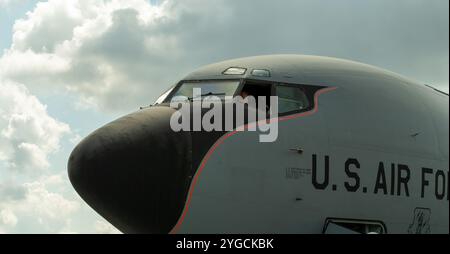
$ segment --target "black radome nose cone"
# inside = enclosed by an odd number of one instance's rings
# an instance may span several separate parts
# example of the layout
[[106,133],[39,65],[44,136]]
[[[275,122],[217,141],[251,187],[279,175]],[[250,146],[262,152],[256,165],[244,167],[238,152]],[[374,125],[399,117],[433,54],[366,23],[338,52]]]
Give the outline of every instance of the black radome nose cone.
[[125,233],[168,233],[176,223],[183,209],[190,181],[191,167],[191,138],[189,133],[181,132],[177,133],[172,131],[170,127],[170,117],[174,111],[167,107],[153,107],[124,117],[105,126],[94,132],[80,143],[74,150],[69,158],[68,169],[70,181],[81,197],[96,211],[120,230]]

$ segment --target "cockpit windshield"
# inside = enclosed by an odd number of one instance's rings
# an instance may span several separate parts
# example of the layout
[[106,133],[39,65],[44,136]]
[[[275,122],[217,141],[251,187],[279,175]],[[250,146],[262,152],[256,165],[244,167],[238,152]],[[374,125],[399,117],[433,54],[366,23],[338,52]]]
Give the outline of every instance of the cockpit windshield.
[[154,105],[158,105],[164,102],[172,91],[173,91],[174,87],[172,87],[165,92],[158,98],[154,104]]
[[201,88],[201,94],[196,94],[195,96],[201,97],[206,96],[215,96],[221,98],[227,96],[234,96],[240,84],[240,81],[208,81],[192,82],[184,82],[171,97],[177,100],[181,100],[183,99],[188,100],[195,99],[194,97],[194,88]]

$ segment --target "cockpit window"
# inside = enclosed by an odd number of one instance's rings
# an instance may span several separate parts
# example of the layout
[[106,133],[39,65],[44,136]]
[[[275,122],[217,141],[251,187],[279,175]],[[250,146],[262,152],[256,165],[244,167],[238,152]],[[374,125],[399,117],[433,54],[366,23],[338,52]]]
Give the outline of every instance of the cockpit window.
[[222,73],[225,75],[243,75],[245,74],[247,70],[246,68],[235,67],[231,67],[229,68]]
[[163,103],[171,92],[173,91],[174,87],[172,87],[165,92],[158,98],[154,104],[155,105],[157,105]]
[[310,104],[307,96],[303,90],[298,86],[293,86],[277,85],[276,88],[276,95],[278,96],[279,106],[279,113],[282,114],[304,110],[310,107]]
[[240,84],[240,81],[202,81],[198,82],[184,82],[173,95],[172,98],[183,99],[181,98],[188,99],[193,99],[194,95],[193,92],[195,88],[200,88],[201,92],[200,97],[213,96],[221,97],[230,96],[234,96]]

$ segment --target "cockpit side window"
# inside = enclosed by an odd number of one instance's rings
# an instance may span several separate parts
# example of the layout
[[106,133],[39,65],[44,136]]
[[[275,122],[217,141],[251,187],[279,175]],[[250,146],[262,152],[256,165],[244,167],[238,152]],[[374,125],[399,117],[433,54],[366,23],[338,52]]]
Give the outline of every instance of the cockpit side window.
[[158,98],[154,104],[155,105],[162,104],[173,90],[175,86],[173,86],[165,92]]
[[244,98],[247,96],[251,96],[255,98],[257,106],[258,106],[260,102],[259,99],[261,97],[265,97],[266,99],[267,106],[267,111],[269,111],[270,107],[270,97],[272,94],[272,83],[268,82],[254,81],[246,81],[239,95]]
[[300,112],[310,108],[311,104],[308,99],[306,92],[299,86],[281,85],[276,85],[276,94],[278,97],[279,108],[278,109],[280,115],[284,115],[292,113]]
[[[183,101],[187,101],[195,99],[202,99],[207,98],[211,96],[222,98],[229,96],[234,96],[240,84],[240,80],[202,80],[200,81],[187,81],[181,82],[165,101],[167,102],[171,100]],[[201,94],[194,94],[194,90],[198,89]]]

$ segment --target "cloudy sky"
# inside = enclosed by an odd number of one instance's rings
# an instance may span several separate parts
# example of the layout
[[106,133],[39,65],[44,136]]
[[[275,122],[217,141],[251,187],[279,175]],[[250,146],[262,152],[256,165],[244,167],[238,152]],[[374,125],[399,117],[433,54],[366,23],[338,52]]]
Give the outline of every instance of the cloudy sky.
[[67,158],[77,142],[96,128],[124,114],[151,103],[170,85],[199,66],[230,58],[266,54],[290,53],[333,56],[364,62],[394,71],[424,83],[431,84],[447,91],[449,82],[449,0],[230,0],[51,0],[47,1],[25,0],[0,0],[0,233],[113,233],[117,231],[94,212],[78,197],[68,182],[66,170]]

